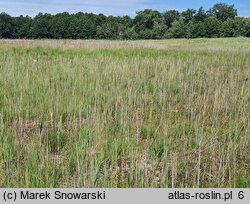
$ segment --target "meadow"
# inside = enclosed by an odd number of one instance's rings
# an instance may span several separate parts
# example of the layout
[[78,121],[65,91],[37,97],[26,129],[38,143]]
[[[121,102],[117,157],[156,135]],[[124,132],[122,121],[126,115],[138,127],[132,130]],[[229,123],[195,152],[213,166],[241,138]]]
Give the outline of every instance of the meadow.
[[156,41],[117,41],[43,40],[0,40],[0,187],[153,187],[250,187],[250,38],[245,38],[223,39],[166,40]]

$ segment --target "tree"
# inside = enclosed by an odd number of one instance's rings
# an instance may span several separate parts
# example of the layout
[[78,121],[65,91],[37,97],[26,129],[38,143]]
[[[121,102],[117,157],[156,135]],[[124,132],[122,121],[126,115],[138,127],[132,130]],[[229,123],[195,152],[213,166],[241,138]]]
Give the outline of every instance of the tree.
[[202,8],[204,7],[200,7],[196,13],[193,18],[195,23],[200,22],[204,22],[204,20],[208,17],[204,9]]
[[152,31],[153,31],[153,35],[152,38],[155,39],[162,39],[165,33],[167,32],[168,28],[165,24],[161,23],[155,23],[155,24]]
[[219,37],[220,35],[220,29],[221,23],[217,18],[213,17],[208,17],[210,18],[206,18],[204,22],[205,30],[205,37]]
[[245,34],[246,28],[245,30],[246,22],[244,18],[237,17],[233,19],[228,19],[228,20],[223,22],[221,32],[221,37],[231,37],[246,36]]
[[172,27],[169,30],[170,33],[173,38],[183,38],[187,37],[186,27],[184,22],[181,18],[180,20],[176,20],[172,23]]
[[124,39],[129,40],[135,40],[139,38],[139,36],[137,32],[135,31],[134,27],[130,27],[126,29],[124,33]]
[[190,21],[188,25],[188,38],[192,38],[205,37],[206,35],[206,31],[204,23],[200,21],[200,22],[195,23],[192,21]]
[[156,22],[160,22],[161,18],[161,14],[157,11],[152,10],[150,9],[146,9],[146,10],[138,12],[137,11],[137,15],[134,20],[135,28],[136,32],[139,32],[147,30],[152,30]]
[[12,38],[13,36],[13,20],[11,16],[6,13],[0,13],[0,38]]
[[237,15],[237,11],[234,7],[234,5],[230,5],[223,3],[218,3],[214,5],[208,12],[209,15],[215,17],[220,20],[223,21],[225,21],[230,18],[235,18]]
[[[134,20],[134,26],[135,30],[138,34],[139,38],[146,39],[152,39],[161,38],[163,35],[164,31],[164,22],[161,14],[157,11],[146,9],[146,10],[139,12],[137,12],[137,15]],[[158,28],[161,27],[163,28]],[[158,32],[160,33],[155,33]]]
[[106,16],[102,14],[85,13],[81,12],[74,14],[70,14],[66,12],[53,15],[40,13],[33,18],[26,16],[12,17],[5,13],[0,13],[0,38],[38,38],[91,39],[151,39],[174,38],[220,37],[226,37],[245,36],[250,37],[250,18],[237,17],[237,11],[234,6],[222,3],[218,3],[206,12],[201,6],[197,11],[193,9],[188,9],[180,13],[175,10],[171,10],[161,13],[152,9],[148,9],[136,13],[138,14],[133,19],[128,16]]
[[244,36],[249,37],[250,37],[250,18],[246,18],[245,21],[244,31],[245,29],[244,33]]
[[51,38],[52,36],[52,32],[51,34],[52,29],[51,18],[52,20],[52,15],[48,14],[45,14],[39,13],[34,19],[32,22],[32,24],[30,30],[30,36],[33,38]]
[[187,9],[187,10],[182,12],[181,15],[184,22],[187,23],[192,20],[193,20],[194,16],[196,12],[196,10],[192,9]]
[[51,36],[52,38],[61,39],[74,38],[76,37],[76,33],[74,31],[71,26],[71,22],[74,22],[72,17],[69,13],[65,12],[64,13],[56,14],[51,20],[51,25],[53,25],[51,28],[51,32],[50,30]]
[[174,21],[179,19],[180,17],[180,13],[178,11],[174,10],[168,10],[170,11],[165,11],[167,12],[163,13],[164,22],[166,26],[167,25],[168,28],[172,26],[172,24]]
[[18,39],[28,38],[30,33],[30,29],[32,21],[32,18],[28,16],[25,17],[21,15],[20,17],[15,17],[11,20],[13,20],[13,38]]

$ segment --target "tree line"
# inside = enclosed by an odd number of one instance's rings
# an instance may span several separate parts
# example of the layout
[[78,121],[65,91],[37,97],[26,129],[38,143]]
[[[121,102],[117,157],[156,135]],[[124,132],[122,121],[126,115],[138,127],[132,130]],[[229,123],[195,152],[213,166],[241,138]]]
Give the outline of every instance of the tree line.
[[9,39],[39,39],[43,38],[52,39],[164,39],[173,38],[224,37],[234,37],[241,36],[250,37],[250,18],[242,17],[238,17],[237,12],[233,5],[229,5],[224,3],[216,3],[213,7],[206,11],[202,7],[197,10],[193,9],[188,9],[184,11],[180,12],[176,10],[171,10],[161,13],[155,10],[147,9],[143,11],[137,12],[134,18],[127,16],[106,16],[102,14],[97,15],[92,13],[85,13],[81,12],[74,14],[70,14],[66,12],[53,15],[45,13],[45,14],[40,13],[33,18],[28,16],[13,17],[5,13],[0,13],[0,38]]

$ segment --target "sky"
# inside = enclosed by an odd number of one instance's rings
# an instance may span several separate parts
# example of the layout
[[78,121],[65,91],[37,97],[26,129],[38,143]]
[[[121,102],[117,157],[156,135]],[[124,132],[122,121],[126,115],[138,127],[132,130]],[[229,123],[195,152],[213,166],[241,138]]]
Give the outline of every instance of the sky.
[[216,3],[221,2],[230,4],[234,4],[239,16],[250,17],[250,0],[0,0],[0,12],[5,12],[13,16],[28,15],[33,17],[40,12],[45,13],[49,13],[54,14],[62,12],[67,12],[71,13],[84,12],[109,15],[119,16],[128,15],[134,18],[136,11],[140,11],[146,9],[152,9],[157,10],[161,12],[168,10],[175,9],[179,11],[182,11],[188,8],[192,8],[197,9],[202,6],[207,10],[212,7]]

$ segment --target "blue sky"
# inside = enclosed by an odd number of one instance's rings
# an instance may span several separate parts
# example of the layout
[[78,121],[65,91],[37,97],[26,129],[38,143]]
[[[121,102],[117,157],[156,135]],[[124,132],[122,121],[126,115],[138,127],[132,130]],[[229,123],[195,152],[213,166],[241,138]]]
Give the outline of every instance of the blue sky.
[[188,8],[193,8],[198,9],[201,5],[206,9],[211,8],[214,4],[218,2],[222,2],[230,4],[234,4],[238,11],[238,15],[248,17],[250,16],[250,0],[184,0],[0,0],[0,12],[4,12],[8,13],[13,16],[24,15],[35,16],[38,12],[49,13],[53,14],[66,11],[70,13],[82,12],[103,13],[107,15],[116,15],[114,16],[123,15],[130,15],[132,18],[135,14],[137,10],[138,11],[148,8],[154,9],[160,11],[175,9],[180,11],[184,10]]

